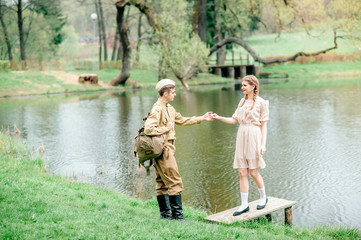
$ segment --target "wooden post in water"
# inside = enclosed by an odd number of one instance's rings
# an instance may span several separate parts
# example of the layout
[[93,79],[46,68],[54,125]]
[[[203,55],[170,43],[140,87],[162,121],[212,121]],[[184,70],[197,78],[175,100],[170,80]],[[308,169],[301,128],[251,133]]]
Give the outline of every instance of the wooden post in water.
[[220,67],[216,67],[215,70],[214,70],[216,75],[221,76],[222,76],[222,72]]
[[234,67],[228,67],[227,71],[228,69],[228,78],[230,78],[234,79],[235,74],[235,70]]
[[246,66],[241,66],[240,69],[240,77],[242,78],[246,76]]
[[234,53],[233,42],[232,45],[232,65],[234,65]]
[[255,66],[254,64],[254,75],[256,76],[260,74],[260,67],[259,66]]
[[289,208],[285,208],[285,223],[286,225],[290,225],[291,227],[292,223],[292,207],[287,207]]

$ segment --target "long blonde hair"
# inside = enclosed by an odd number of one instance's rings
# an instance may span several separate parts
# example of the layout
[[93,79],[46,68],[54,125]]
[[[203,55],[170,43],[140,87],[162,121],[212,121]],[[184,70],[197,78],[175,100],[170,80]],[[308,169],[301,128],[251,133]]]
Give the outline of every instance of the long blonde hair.
[[[242,82],[245,81],[247,81],[251,86],[255,86],[253,90],[253,101],[254,101],[252,106],[249,111],[251,111],[255,105],[256,99],[259,94],[259,91],[260,87],[258,79],[253,75],[245,75],[247,76],[243,77]],[[243,103],[239,106],[242,107],[244,105],[245,101],[243,101]],[[246,94],[245,98],[247,101],[248,97],[248,94]]]

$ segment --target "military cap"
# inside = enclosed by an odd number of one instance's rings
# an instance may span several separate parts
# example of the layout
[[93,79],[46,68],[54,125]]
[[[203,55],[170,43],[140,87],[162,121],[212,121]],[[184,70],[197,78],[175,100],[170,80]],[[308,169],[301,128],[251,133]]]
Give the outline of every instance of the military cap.
[[156,86],[155,89],[159,92],[164,86],[169,85],[173,85],[175,88],[175,82],[173,80],[169,79],[163,79],[159,81]]

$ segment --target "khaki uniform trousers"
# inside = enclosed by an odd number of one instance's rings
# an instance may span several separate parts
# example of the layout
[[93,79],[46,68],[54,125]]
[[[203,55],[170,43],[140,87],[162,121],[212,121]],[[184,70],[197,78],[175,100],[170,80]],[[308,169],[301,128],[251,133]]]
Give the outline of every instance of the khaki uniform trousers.
[[155,159],[154,165],[156,174],[156,192],[157,196],[166,194],[173,195],[178,195],[182,193],[183,187],[183,183],[180,175],[178,169],[177,163],[175,157],[175,146],[169,140],[166,144],[167,148],[159,158]]

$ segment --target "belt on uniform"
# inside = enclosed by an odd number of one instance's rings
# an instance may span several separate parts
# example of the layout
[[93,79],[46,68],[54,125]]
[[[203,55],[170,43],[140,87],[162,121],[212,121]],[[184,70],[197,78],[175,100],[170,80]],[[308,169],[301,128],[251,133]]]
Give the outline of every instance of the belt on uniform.
[[175,140],[168,140],[168,142],[174,145],[175,144]]

